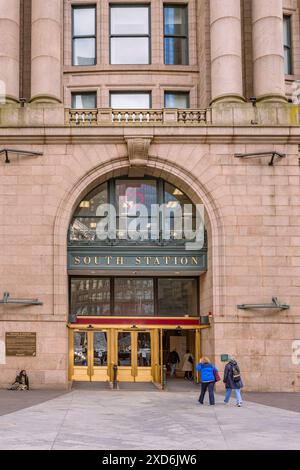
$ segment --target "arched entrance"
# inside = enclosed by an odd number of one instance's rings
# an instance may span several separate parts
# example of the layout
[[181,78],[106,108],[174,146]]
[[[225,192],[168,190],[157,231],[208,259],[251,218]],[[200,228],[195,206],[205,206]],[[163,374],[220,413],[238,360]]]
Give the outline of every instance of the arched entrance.
[[[102,323],[91,318],[95,315],[79,315],[81,323],[75,323],[69,318],[70,341],[69,360],[69,380],[112,380],[114,364],[119,365],[118,380],[151,381],[160,382],[162,377],[162,365],[166,361],[163,350],[165,341],[171,348],[170,335],[174,337],[171,341],[185,341],[185,348],[191,345],[197,359],[200,353],[200,330],[205,327],[199,323],[199,316],[208,312],[207,297],[205,310],[199,305],[197,316],[186,314],[172,318],[163,317],[164,322],[158,325],[159,311],[155,309],[155,315],[118,315],[111,310],[112,315],[100,315]],[[87,251],[91,248],[91,240],[85,240],[82,253],[75,253],[76,243],[69,244],[68,255],[69,292],[71,293],[71,276],[82,276],[92,282],[93,276],[103,281],[102,289],[106,278],[111,279],[105,283],[113,294],[128,277],[135,279],[135,283],[143,277],[157,287],[153,295],[157,297],[159,277],[163,285],[167,277],[180,278],[197,278],[199,292],[201,288],[201,273],[206,270],[199,271],[199,261],[193,261],[193,270],[190,274],[187,269],[190,260],[184,257],[174,276],[170,276],[170,272],[162,272],[160,261],[157,256],[146,260],[147,253],[143,253],[144,266],[140,257],[137,261],[138,265],[132,266],[129,258],[125,260],[123,251],[129,248],[118,244],[112,244],[103,251],[103,247],[96,254],[109,256],[108,266],[103,266],[102,261]],[[81,215],[75,212],[83,201],[87,201],[90,191],[96,190],[113,176],[113,170],[108,174],[103,167],[90,172],[65,199],[60,209],[55,231],[56,242],[55,285],[60,287],[55,294],[56,311],[59,311],[63,303],[62,286],[65,281],[65,261],[66,245],[62,238],[64,225],[69,224],[70,230],[74,229],[73,222],[70,218],[70,207],[74,216]],[[209,200],[204,190],[198,191],[197,181],[187,178],[178,185],[178,178],[169,174],[164,170],[157,171],[159,161],[155,159],[155,169],[149,166],[146,178],[157,180],[156,175],[164,176],[168,179],[158,178],[161,192],[163,185],[177,181],[173,186],[173,190],[196,202],[200,202],[199,193]],[[211,267],[212,259],[216,259],[216,249],[223,244],[211,242],[221,235],[217,228],[216,209],[209,204],[208,206],[213,215],[213,224],[207,223],[211,249],[208,262],[210,266],[209,277],[214,278]],[[86,349],[87,361],[83,360],[76,372],[74,368],[74,348],[75,342]],[[124,167],[118,170],[120,180],[127,175],[128,165],[124,158]],[[125,354],[128,345],[123,364],[119,357],[122,348]],[[163,255],[168,256],[167,250],[172,248],[163,246]],[[140,256],[141,247],[137,245],[135,255]],[[95,346],[99,344],[100,354],[96,357]],[[70,294],[69,315],[71,312],[71,296]],[[153,246],[148,246],[147,250],[154,250]],[[69,261],[73,253],[73,264]],[[165,340],[166,331],[170,337]],[[138,348],[144,344],[144,351]],[[212,281],[208,282],[212,291]],[[151,366],[148,365],[151,353]],[[73,337],[75,332],[78,333],[77,338]],[[207,279],[207,273],[202,277]]]

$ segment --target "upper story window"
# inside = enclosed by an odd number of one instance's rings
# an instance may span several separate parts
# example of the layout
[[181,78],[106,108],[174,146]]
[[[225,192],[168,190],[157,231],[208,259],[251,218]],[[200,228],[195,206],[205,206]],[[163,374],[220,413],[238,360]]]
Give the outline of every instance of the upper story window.
[[110,92],[110,107],[116,109],[149,109],[151,106],[151,94],[148,92]]
[[178,5],[164,5],[164,62],[168,65],[188,65],[188,13],[187,6]]
[[96,6],[72,6],[72,13],[72,63],[73,65],[82,66],[96,65]]
[[95,109],[97,106],[97,97],[96,92],[81,92],[77,93],[72,93],[72,108],[77,109]]
[[285,74],[290,75],[293,73],[292,66],[292,45],[291,24],[291,16],[289,15],[284,15],[283,19],[284,41],[284,60]]
[[150,19],[149,6],[137,5],[112,5],[110,8],[110,64],[150,64]]
[[170,108],[185,109],[189,108],[189,93],[187,92],[176,92],[168,91],[166,92],[165,93],[164,100],[164,104],[165,108]]

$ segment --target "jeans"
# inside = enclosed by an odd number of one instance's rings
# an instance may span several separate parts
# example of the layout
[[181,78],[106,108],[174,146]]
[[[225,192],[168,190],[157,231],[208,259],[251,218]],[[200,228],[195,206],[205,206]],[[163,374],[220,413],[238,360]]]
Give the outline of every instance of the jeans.
[[[237,403],[237,404],[241,404],[242,403],[241,390],[239,389],[234,389],[236,397]],[[226,391],[224,402],[227,403],[229,402],[231,396],[232,390],[233,389],[227,388]]]
[[201,392],[199,397],[199,401],[202,405],[203,404],[205,396],[207,390],[208,388],[209,396],[209,401],[210,405],[215,405],[214,390],[214,388],[215,382],[203,382],[205,383],[201,383]]
[[170,374],[171,377],[175,376],[177,363],[173,364],[170,364],[171,369]]

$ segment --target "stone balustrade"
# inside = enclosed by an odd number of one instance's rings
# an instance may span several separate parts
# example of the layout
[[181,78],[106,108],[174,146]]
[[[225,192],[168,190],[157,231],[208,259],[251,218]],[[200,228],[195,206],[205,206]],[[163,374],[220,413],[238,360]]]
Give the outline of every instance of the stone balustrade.
[[65,109],[65,124],[71,126],[89,127],[92,126],[144,126],[167,125],[207,125],[212,123],[211,114],[211,108],[198,110],[188,109],[168,109],[130,110],[126,110],[104,109],[101,108],[97,109]]

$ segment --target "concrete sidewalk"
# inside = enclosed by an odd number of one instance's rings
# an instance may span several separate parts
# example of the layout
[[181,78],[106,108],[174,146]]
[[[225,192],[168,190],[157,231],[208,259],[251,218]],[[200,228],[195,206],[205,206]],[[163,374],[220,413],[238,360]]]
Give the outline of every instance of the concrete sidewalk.
[[0,449],[110,449],[168,449],[172,450],[191,449],[300,449],[300,422],[298,413],[249,402],[241,408],[234,407],[234,400],[230,406],[223,405],[223,396],[217,396],[217,403],[215,407],[197,404],[198,390],[183,394],[174,392],[97,391],[93,390],[74,390],[51,400],[0,417]]

